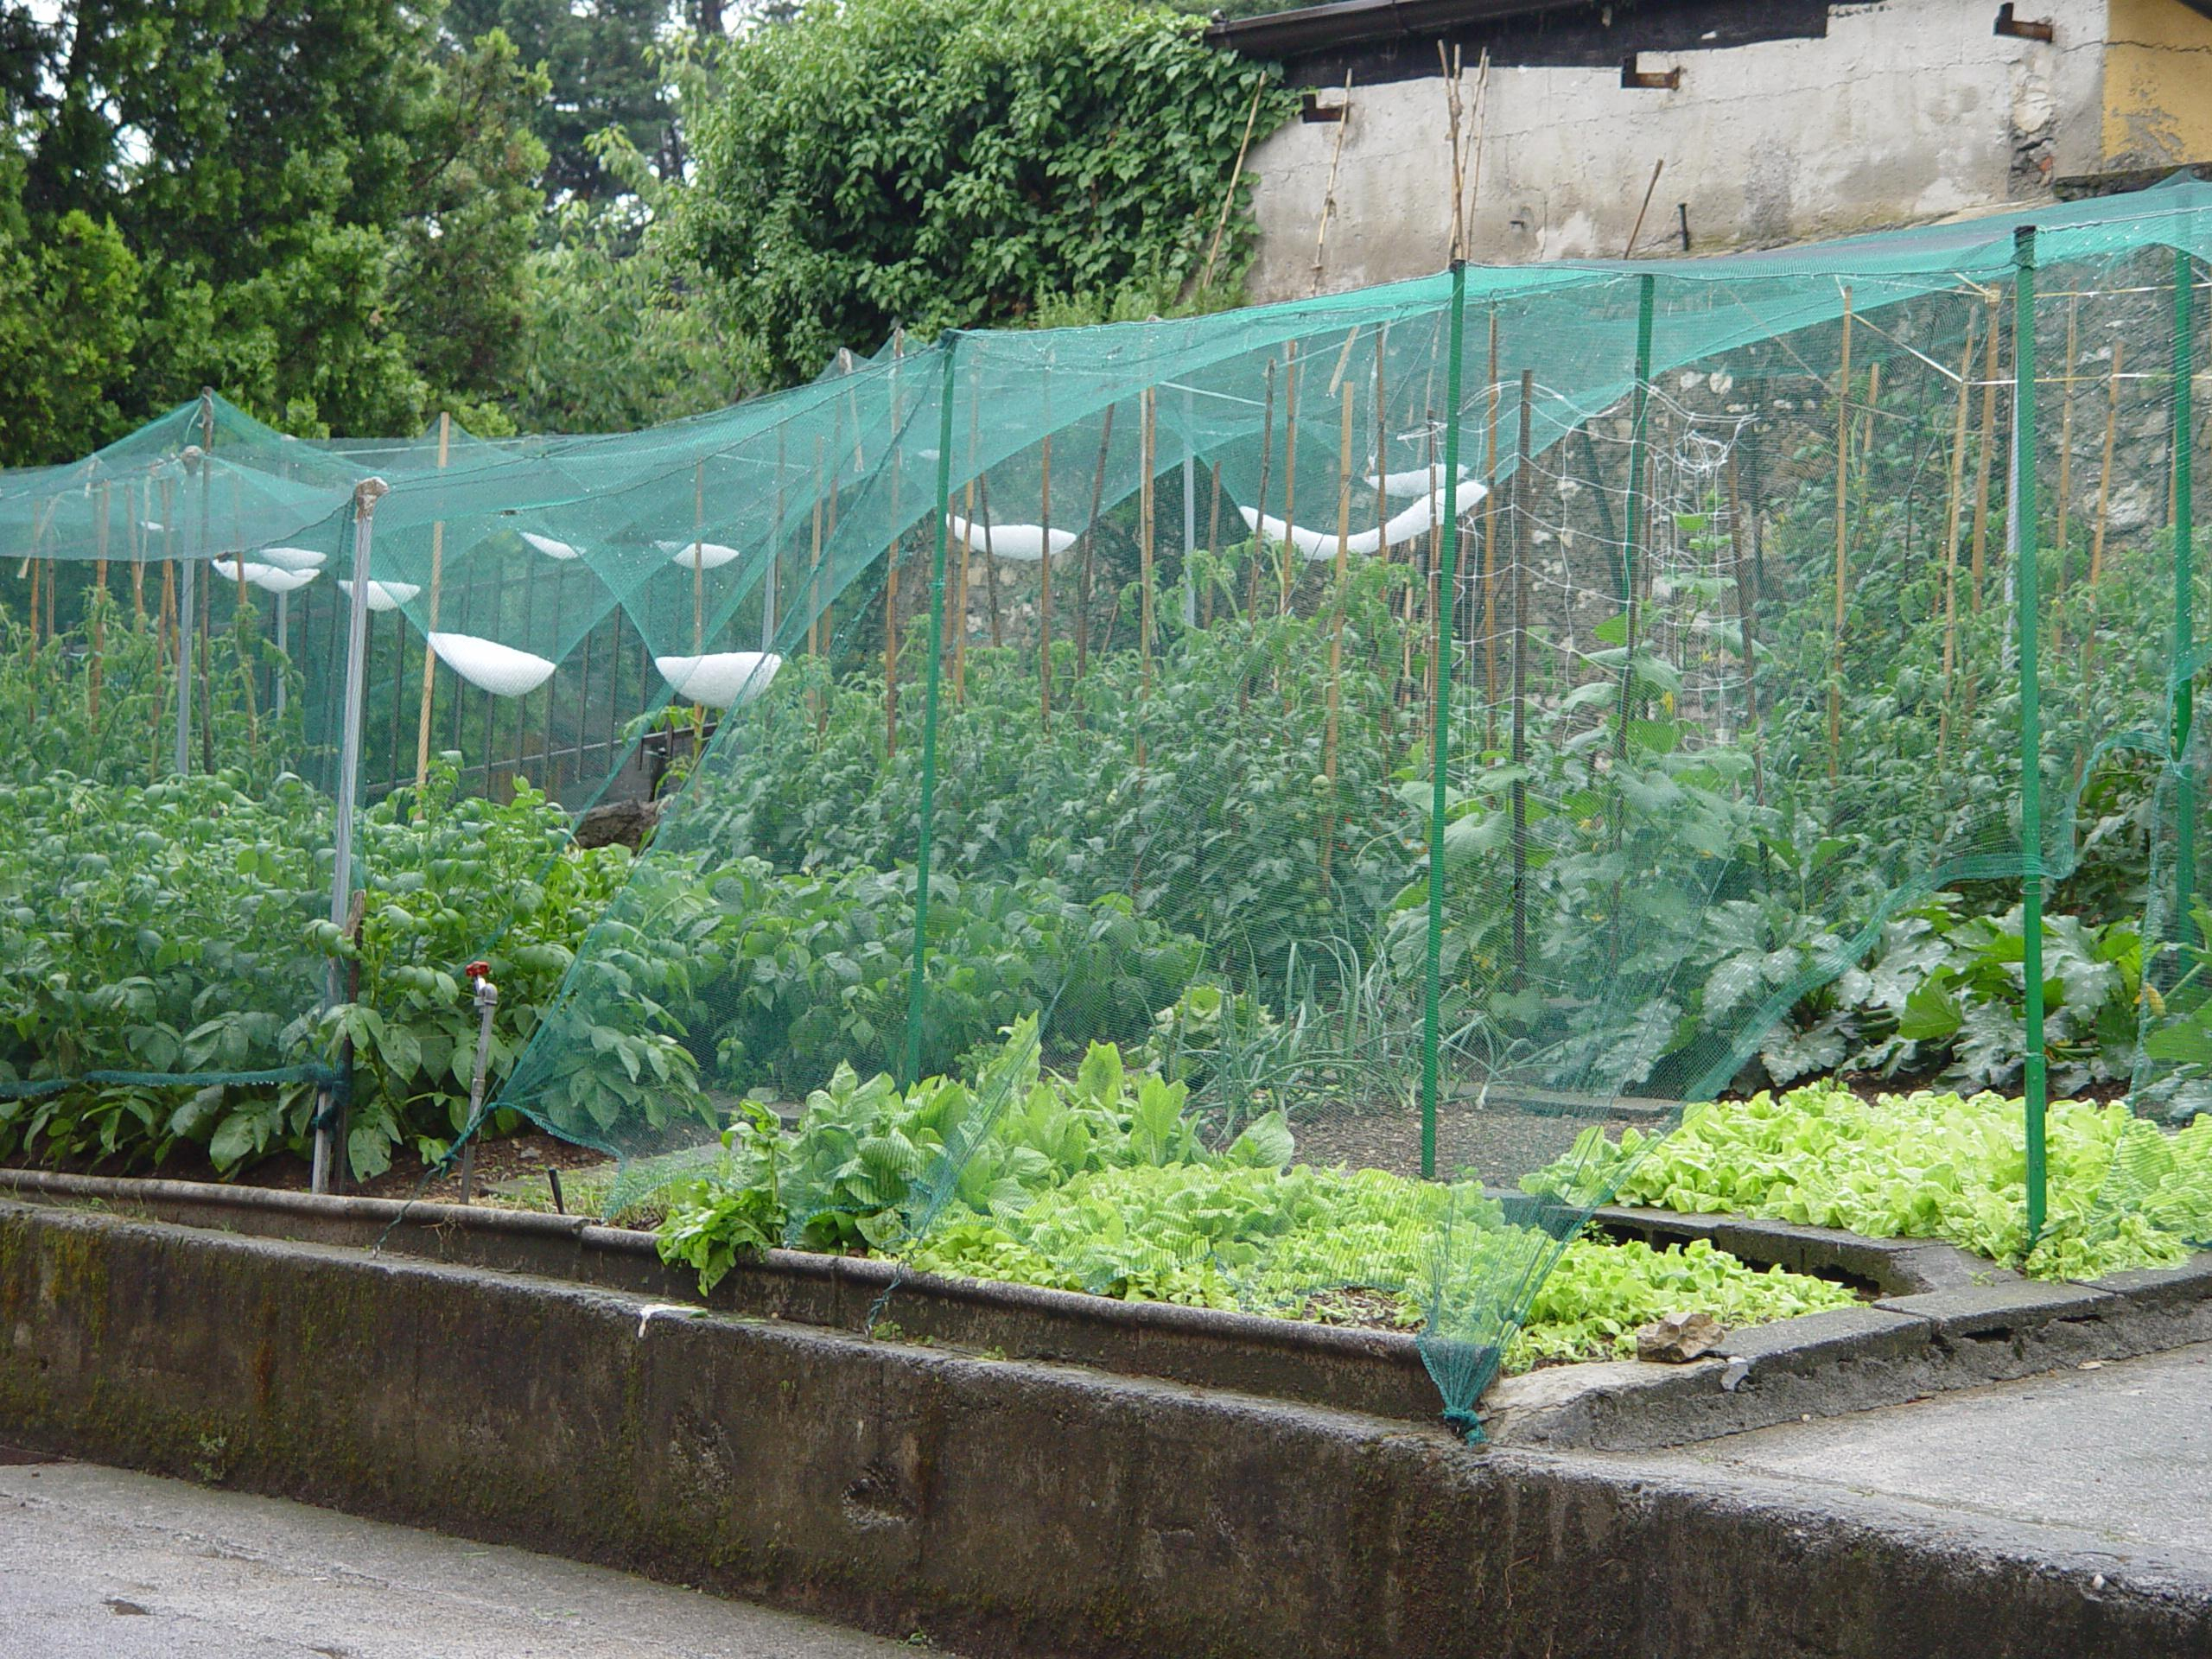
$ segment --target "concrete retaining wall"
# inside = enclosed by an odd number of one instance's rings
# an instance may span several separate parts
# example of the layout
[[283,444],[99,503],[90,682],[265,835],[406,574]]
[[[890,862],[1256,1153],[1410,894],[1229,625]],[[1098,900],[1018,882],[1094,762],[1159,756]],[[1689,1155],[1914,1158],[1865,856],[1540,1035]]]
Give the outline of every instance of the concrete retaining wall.
[[1607,1459],[1469,1450],[1438,1430],[1060,1366],[1003,1363],[727,1316],[644,1318],[647,1299],[526,1277],[0,1203],[0,1436],[569,1554],[724,1592],[823,1611],[899,1636],[918,1630],[978,1654],[1633,1656],[2201,1654],[2212,1641],[2212,1599],[2203,1586],[2094,1578],[2111,1560],[2037,1559],[1955,1522],[1923,1528],[1838,1499],[1815,1514],[1779,1487],[1654,1477]]

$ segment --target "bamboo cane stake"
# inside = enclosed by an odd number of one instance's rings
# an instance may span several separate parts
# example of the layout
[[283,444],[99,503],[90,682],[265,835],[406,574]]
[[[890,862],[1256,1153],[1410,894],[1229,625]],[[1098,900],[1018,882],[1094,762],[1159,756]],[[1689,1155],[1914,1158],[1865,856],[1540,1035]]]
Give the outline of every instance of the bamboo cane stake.
[[[825,490],[823,474],[824,441],[818,435],[815,441],[814,491],[810,514],[810,589],[807,649],[810,657],[818,659],[823,656],[823,635],[821,575],[823,563]],[[818,688],[810,693],[818,729],[827,718],[827,701]]]
[[1337,550],[1335,555],[1328,682],[1325,727],[1324,772],[1328,786],[1322,825],[1321,878],[1325,885],[1331,878],[1338,775],[1341,686],[1342,639],[1345,615],[1351,530],[1353,428],[1355,396],[1353,386],[1347,381],[1342,388]]
[[1878,360],[1869,366],[1866,411],[1859,449],[1862,486],[1867,480],[1875,448],[1882,364]]
[[92,653],[89,670],[88,715],[92,721],[98,722],[104,675],[105,621],[108,583],[110,522],[110,486],[103,480],[99,488],[99,503],[96,530],[95,593],[92,612]]
[[1491,67],[1490,50],[1484,46],[1479,53],[1471,133],[1466,136],[1471,161],[1465,170],[1467,175],[1464,210],[1459,214],[1459,219],[1463,259],[1471,250],[1474,216],[1478,196],[1486,116],[1487,84]]
[[1528,645],[1529,518],[1529,507],[1534,372],[1525,369],[1521,375],[1518,461],[1514,478],[1513,531],[1514,568],[1511,736],[1514,779],[1510,786],[1512,867],[1511,873],[1512,945],[1516,988],[1525,981],[1527,964],[1527,890],[1528,833],[1525,770],[1528,758],[1526,721]]
[[[890,521],[894,527],[886,552],[885,617],[884,630],[886,759],[896,755],[899,705],[897,673],[899,531],[898,494],[903,468],[898,464],[898,433],[902,421],[897,366],[903,361],[904,344],[903,330],[894,330],[891,436],[887,444],[887,458],[891,461]],[[856,477],[864,475],[859,467],[859,434],[856,428]]]
[[964,702],[964,661],[969,627],[971,571],[974,545],[980,450],[980,399],[971,376],[970,466],[973,469],[965,485],[963,499],[963,528],[960,542],[961,556],[957,576],[954,610],[957,615],[953,647],[955,703]]
[[[416,785],[418,798],[426,785],[434,697],[435,652],[429,647],[426,639],[419,703]],[[442,595],[442,550],[445,526],[442,518],[433,524],[432,557],[429,588],[426,633],[437,631]],[[442,472],[448,464],[452,420],[449,412],[440,412],[436,467]]]
[[2116,335],[2113,342],[2106,424],[2088,582],[2089,589],[2088,617],[2085,628],[2083,674],[2086,680],[2095,658],[2097,594],[2102,571],[2122,371],[2123,343]]
[[1986,296],[1989,309],[1985,343],[1985,359],[1978,471],[1972,531],[1969,594],[1969,610],[1978,613],[1981,607],[1989,498],[1995,452],[1995,426],[1997,416],[1997,379],[1999,365],[1999,295],[1993,289]]
[[[1441,645],[1440,623],[1442,543],[1443,529],[1440,515],[1435,516],[1431,525],[1426,575],[1425,653],[1427,658],[1423,678],[1423,730],[1425,738],[1433,733],[1438,692]],[[1439,480],[1434,410],[1428,410],[1426,448],[1429,484],[1433,499]]]
[[2059,556],[2056,586],[2062,593],[2065,588],[2067,567],[2070,562],[2069,528],[2074,394],[2073,390],[2078,350],[2078,309],[2080,295],[2070,296],[2069,302],[2065,372],[2061,380],[2061,424],[2057,486],[2056,537]]
[[[212,694],[213,668],[209,620],[213,601],[213,572],[211,567],[208,581],[195,583],[194,617],[187,621],[196,628],[199,643],[196,679],[200,713],[200,731],[203,771],[212,774],[214,769]],[[199,465],[200,493],[199,552],[204,556],[211,543],[209,492],[211,486],[213,420],[212,392],[203,389],[201,398],[202,453]]]
[[[30,653],[34,666],[37,663],[41,648],[41,574],[46,562],[38,558],[34,550],[33,556],[25,561],[29,572],[29,604]],[[34,538],[33,546],[35,550],[37,540]]]
[[1738,491],[1736,457],[1732,446],[1727,458],[1726,475],[1731,539],[1738,608],[1740,645],[1744,665],[1746,727],[1752,735],[1755,804],[1764,806],[1763,750],[1758,691],[1756,609],[1750,553],[1745,537]]
[[1052,435],[1048,429],[1041,440],[1039,514],[1041,534],[1039,597],[1039,662],[1040,730],[1049,730],[1051,716],[1052,674],[1052,562],[1051,494],[1052,468]]
[[1203,291],[1210,283],[1255,128],[1257,112],[1268,81],[1263,78],[1255,83],[1239,149],[1229,178],[1198,286]]
[[149,498],[142,496],[134,486],[126,481],[126,513],[132,577],[133,619],[134,631],[143,630],[147,615],[144,594],[144,576],[145,571],[143,518],[146,506],[150,505]]
[[1140,591],[1139,649],[1142,695],[1148,699],[1151,688],[1151,669],[1154,614],[1154,578],[1155,494],[1156,391],[1149,387],[1141,394],[1141,472],[1140,498]]
[[[1497,498],[1498,440],[1501,393],[1498,362],[1498,321],[1495,304],[1490,308],[1488,327],[1488,393],[1485,486],[1483,532],[1486,550],[1497,545]],[[1485,644],[1485,747],[1494,747],[1497,698],[1496,558],[1486,551],[1482,626]]]
[[1847,285],[1842,292],[1840,360],[1836,397],[1838,454],[1835,497],[1834,574],[1835,586],[1828,698],[1828,777],[1832,790],[1838,779],[1840,734],[1840,682],[1842,672],[1843,633],[1846,618],[1847,551],[1852,375],[1853,291]]
[[1263,415],[1257,498],[1257,510],[1261,522],[1255,524],[1246,575],[1246,615],[1249,621],[1257,622],[1260,566],[1266,558],[1265,509],[1267,505],[1271,458],[1274,393],[1275,359],[1270,354],[1264,366]]
[[1093,587],[1095,548],[1103,501],[1103,490],[1109,452],[1115,408],[1110,404],[1104,411],[1089,518],[1083,534],[1083,545],[1078,570],[1077,613],[1076,632],[1076,677],[1078,683],[1086,676]]
[[1352,72],[1346,71],[1332,151],[1332,161],[1318,226],[1315,255],[1311,274],[1311,296],[1319,296],[1325,264],[1325,239],[1330,219],[1335,209],[1335,193],[1346,135],[1351,124],[1350,94],[1352,84]]
[[1285,422],[1283,520],[1285,527],[1280,557],[1280,595],[1279,613],[1289,613],[1296,553],[1295,543],[1289,529],[1296,524],[1295,504],[1297,394],[1299,370],[1298,341],[1288,341],[1284,396]]
[[[1220,477],[1220,462],[1217,460],[1211,465],[1211,501],[1207,545],[1217,568],[1222,498]],[[1212,625],[1215,582],[1210,578],[1205,588],[1202,626],[1210,630]]]
[[1451,220],[1447,257],[1454,262],[1465,259],[1465,242],[1462,216],[1462,189],[1464,175],[1462,125],[1461,62],[1456,51],[1448,56],[1444,41],[1436,42],[1443,86],[1446,102],[1447,130],[1452,180]]
[[1972,366],[1976,346],[1974,315],[1969,310],[1955,403],[1944,542],[1943,591],[1944,639],[1942,663],[1942,701],[1939,724],[1938,773],[1944,768],[1950,732],[1956,662],[1956,601],[1959,540],[1972,384]]
[[978,474],[978,505],[982,517],[982,527],[983,542],[988,607],[992,645],[995,648],[1002,646],[1003,639],[999,598],[999,582],[993,542],[993,516],[988,490],[988,476]]
[[1656,160],[1622,257],[1625,259],[1633,257],[1640,232],[1664,165],[1664,157]]

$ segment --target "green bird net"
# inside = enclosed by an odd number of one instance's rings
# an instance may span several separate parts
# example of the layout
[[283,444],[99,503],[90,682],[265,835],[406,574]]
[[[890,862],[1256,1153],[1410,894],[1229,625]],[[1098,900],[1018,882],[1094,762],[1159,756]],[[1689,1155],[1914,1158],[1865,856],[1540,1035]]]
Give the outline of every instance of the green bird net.
[[[1230,315],[1078,330],[944,334],[719,414],[636,435],[484,442],[448,429],[388,445],[296,442],[209,398],[79,465],[5,477],[0,534],[29,556],[8,594],[18,640],[0,927],[0,1087],[16,1111],[102,1084],[141,1112],[268,1088],[270,1125],[310,1090],[344,1102],[342,1051],[388,1042],[347,1004],[349,895],[428,925],[492,831],[448,798],[664,796],[652,842],[593,891],[552,836],[529,901],[481,932],[547,995],[502,1042],[494,1105],[620,1160],[617,1206],[719,1167],[753,1198],[734,1238],[898,1252],[918,1267],[1314,1317],[1416,1324],[1449,1420],[1465,1427],[1551,1267],[1690,1103],[1822,1077],[1974,1079],[2024,1096],[2011,1141],[2024,1246],[2057,1224],[2212,1235],[2212,1195],[2160,1184],[2158,1162],[2212,1101],[2212,998],[2196,866],[2204,753],[2194,493],[2212,188],[2179,181],[2133,194],[1790,250],[1677,262],[1488,268]],[[2094,1176],[2044,1162],[2051,1088],[2135,1111]],[[409,1058],[455,1087],[471,1029],[445,962],[404,982],[447,1021]],[[220,947],[163,958],[190,906]],[[556,911],[582,932],[571,952],[537,925]],[[434,800],[460,817],[446,840],[420,829]]]

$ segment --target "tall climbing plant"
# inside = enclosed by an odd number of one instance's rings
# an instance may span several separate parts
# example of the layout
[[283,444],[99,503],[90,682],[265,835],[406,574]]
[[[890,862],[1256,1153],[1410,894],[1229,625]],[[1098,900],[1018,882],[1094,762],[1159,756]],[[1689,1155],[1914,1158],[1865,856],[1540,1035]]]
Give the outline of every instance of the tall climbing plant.
[[[721,48],[686,112],[696,171],[666,228],[677,248],[708,276],[725,319],[758,356],[755,372],[767,385],[807,378],[840,346],[872,350],[899,323],[914,331],[1021,322],[1044,301],[1139,288],[1173,296],[1195,283],[1248,119],[1264,135],[1295,105],[1271,70],[1208,47],[1200,19],[1131,0],[817,0],[788,23],[750,29]],[[1240,274],[1249,220],[1238,213],[1213,276]]]

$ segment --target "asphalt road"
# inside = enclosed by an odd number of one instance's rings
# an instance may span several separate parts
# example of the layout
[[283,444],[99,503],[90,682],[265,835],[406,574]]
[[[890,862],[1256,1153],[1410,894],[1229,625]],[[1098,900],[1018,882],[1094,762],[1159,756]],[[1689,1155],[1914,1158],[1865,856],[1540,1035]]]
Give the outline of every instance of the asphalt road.
[[365,1521],[308,1506],[78,1463],[0,1465],[0,1659],[886,1659],[916,1649],[797,1616],[734,1603],[555,1558]]

